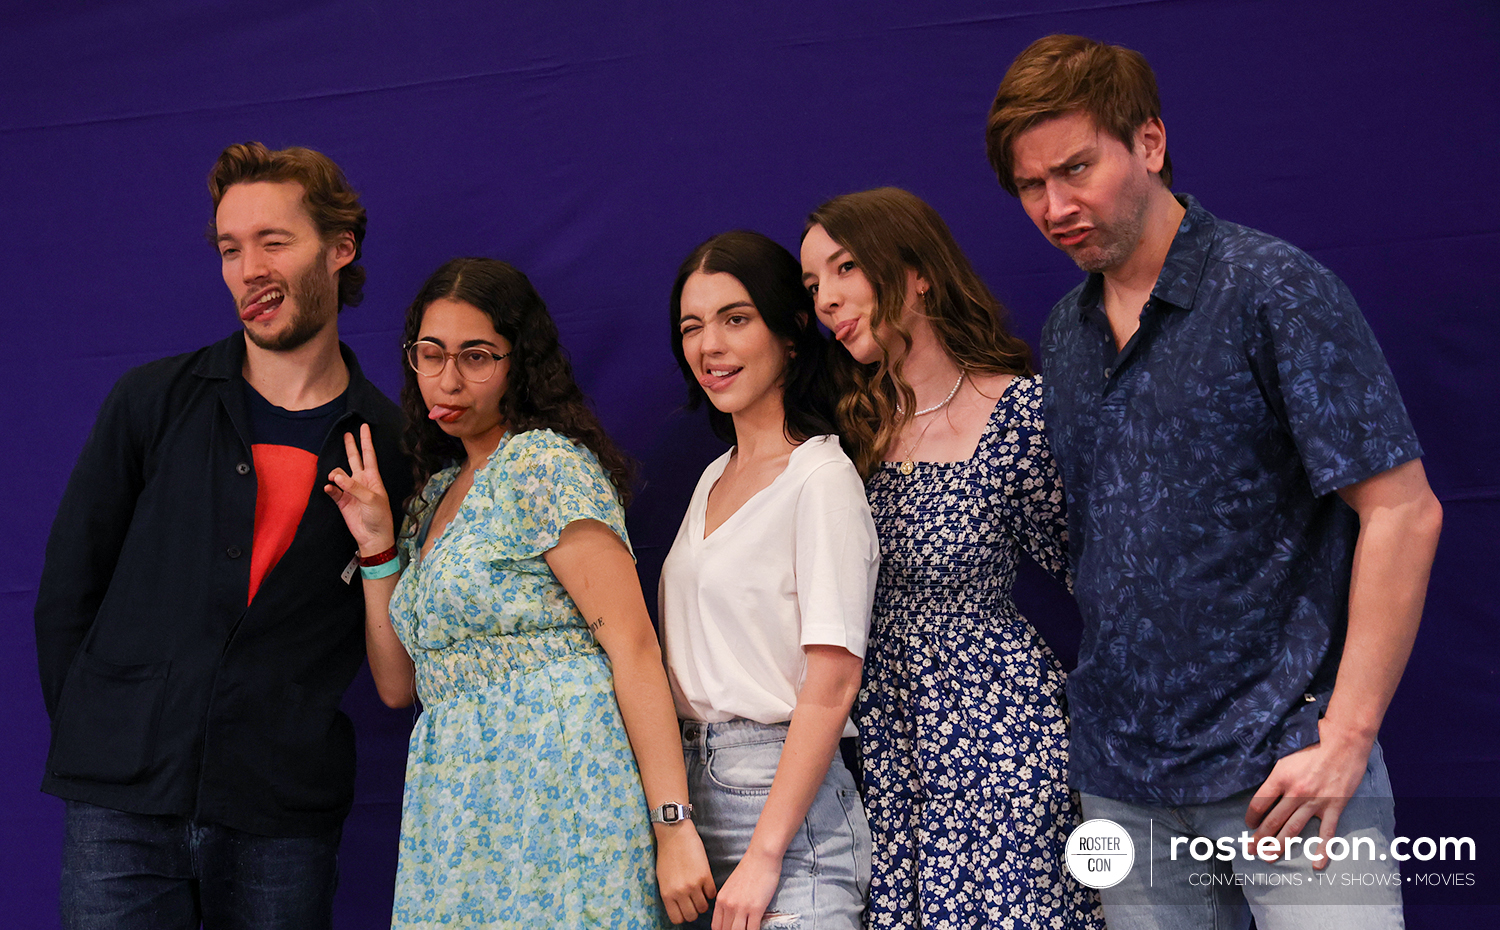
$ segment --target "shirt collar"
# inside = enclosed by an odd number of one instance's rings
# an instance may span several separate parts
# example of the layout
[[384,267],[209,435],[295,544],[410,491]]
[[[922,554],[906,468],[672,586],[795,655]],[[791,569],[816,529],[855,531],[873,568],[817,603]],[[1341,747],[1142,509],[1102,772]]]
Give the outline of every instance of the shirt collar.
[[1186,210],[1153,290],[1152,298],[1183,310],[1192,310],[1215,234],[1216,220],[1189,194],[1176,197]]
[[242,371],[246,352],[244,332],[240,331],[208,347],[207,351],[194,367],[192,372],[197,376],[215,380],[227,380],[238,376]]
[[[1186,210],[1152,292],[1153,299],[1180,309],[1191,310],[1215,234],[1216,220],[1192,195],[1182,194],[1175,197]],[[1103,273],[1090,273],[1079,295],[1078,302],[1079,318],[1084,319],[1090,311],[1098,306],[1102,297]]]

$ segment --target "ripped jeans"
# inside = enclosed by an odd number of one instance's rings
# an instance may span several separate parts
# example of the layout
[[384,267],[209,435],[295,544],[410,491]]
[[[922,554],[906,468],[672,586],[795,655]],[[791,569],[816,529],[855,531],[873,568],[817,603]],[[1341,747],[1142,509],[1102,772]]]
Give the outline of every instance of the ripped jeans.
[[[871,837],[863,807],[851,776],[837,752],[805,818],[784,855],[780,882],[760,926],[766,930],[859,930],[870,878]],[[694,822],[707,851],[716,886],[722,887],[743,855],[768,796],[789,726],[738,719],[723,723],[682,722],[683,743]],[[712,919],[711,911],[686,926],[708,929]]]

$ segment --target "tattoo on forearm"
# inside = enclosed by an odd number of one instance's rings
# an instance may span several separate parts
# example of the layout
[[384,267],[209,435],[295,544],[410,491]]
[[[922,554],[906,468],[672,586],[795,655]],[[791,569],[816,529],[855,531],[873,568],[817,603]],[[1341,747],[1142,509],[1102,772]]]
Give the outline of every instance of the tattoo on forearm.
[[605,623],[604,617],[601,617],[587,624],[589,631],[596,634],[597,632]]

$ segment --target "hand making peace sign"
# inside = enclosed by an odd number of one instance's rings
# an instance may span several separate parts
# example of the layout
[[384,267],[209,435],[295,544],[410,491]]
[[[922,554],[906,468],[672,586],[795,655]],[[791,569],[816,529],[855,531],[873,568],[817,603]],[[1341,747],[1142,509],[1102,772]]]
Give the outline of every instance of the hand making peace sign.
[[370,556],[384,551],[395,544],[395,530],[388,496],[381,478],[374,450],[370,426],[362,423],[358,448],[352,434],[346,432],[344,437],[350,472],[335,468],[329,475],[329,483],[323,488],[338,507],[362,556]]

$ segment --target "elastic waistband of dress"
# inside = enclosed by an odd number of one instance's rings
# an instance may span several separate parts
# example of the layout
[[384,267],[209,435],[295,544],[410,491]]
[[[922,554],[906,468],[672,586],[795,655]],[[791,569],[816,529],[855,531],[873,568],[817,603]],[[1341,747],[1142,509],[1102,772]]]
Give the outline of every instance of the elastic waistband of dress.
[[788,722],[767,724],[743,718],[736,718],[728,721],[711,723],[693,720],[679,720],[684,748],[707,746],[711,748],[785,741],[789,726]]
[[496,660],[523,667],[557,660],[581,653],[601,652],[601,648],[591,632],[581,627],[567,626],[508,634],[479,636],[455,642],[438,651],[430,651],[429,655],[470,655],[490,660]]
[[590,631],[580,627],[561,627],[552,629],[528,631],[522,634],[503,635],[458,641],[442,649],[426,651],[422,661],[416,662],[418,692],[429,706],[462,694],[508,686],[512,676],[526,674],[555,662],[604,654]]
[[951,600],[940,605],[911,602],[902,605],[901,611],[882,610],[883,605],[877,603],[871,624],[872,633],[891,634],[911,631],[928,632],[939,629],[951,629],[997,631],[1018,626],[1033,629],[1029,621],[1019,613],[1013,602],[996,600],[980,607],[971,607],[961,612],[954,609],[954,604]]

